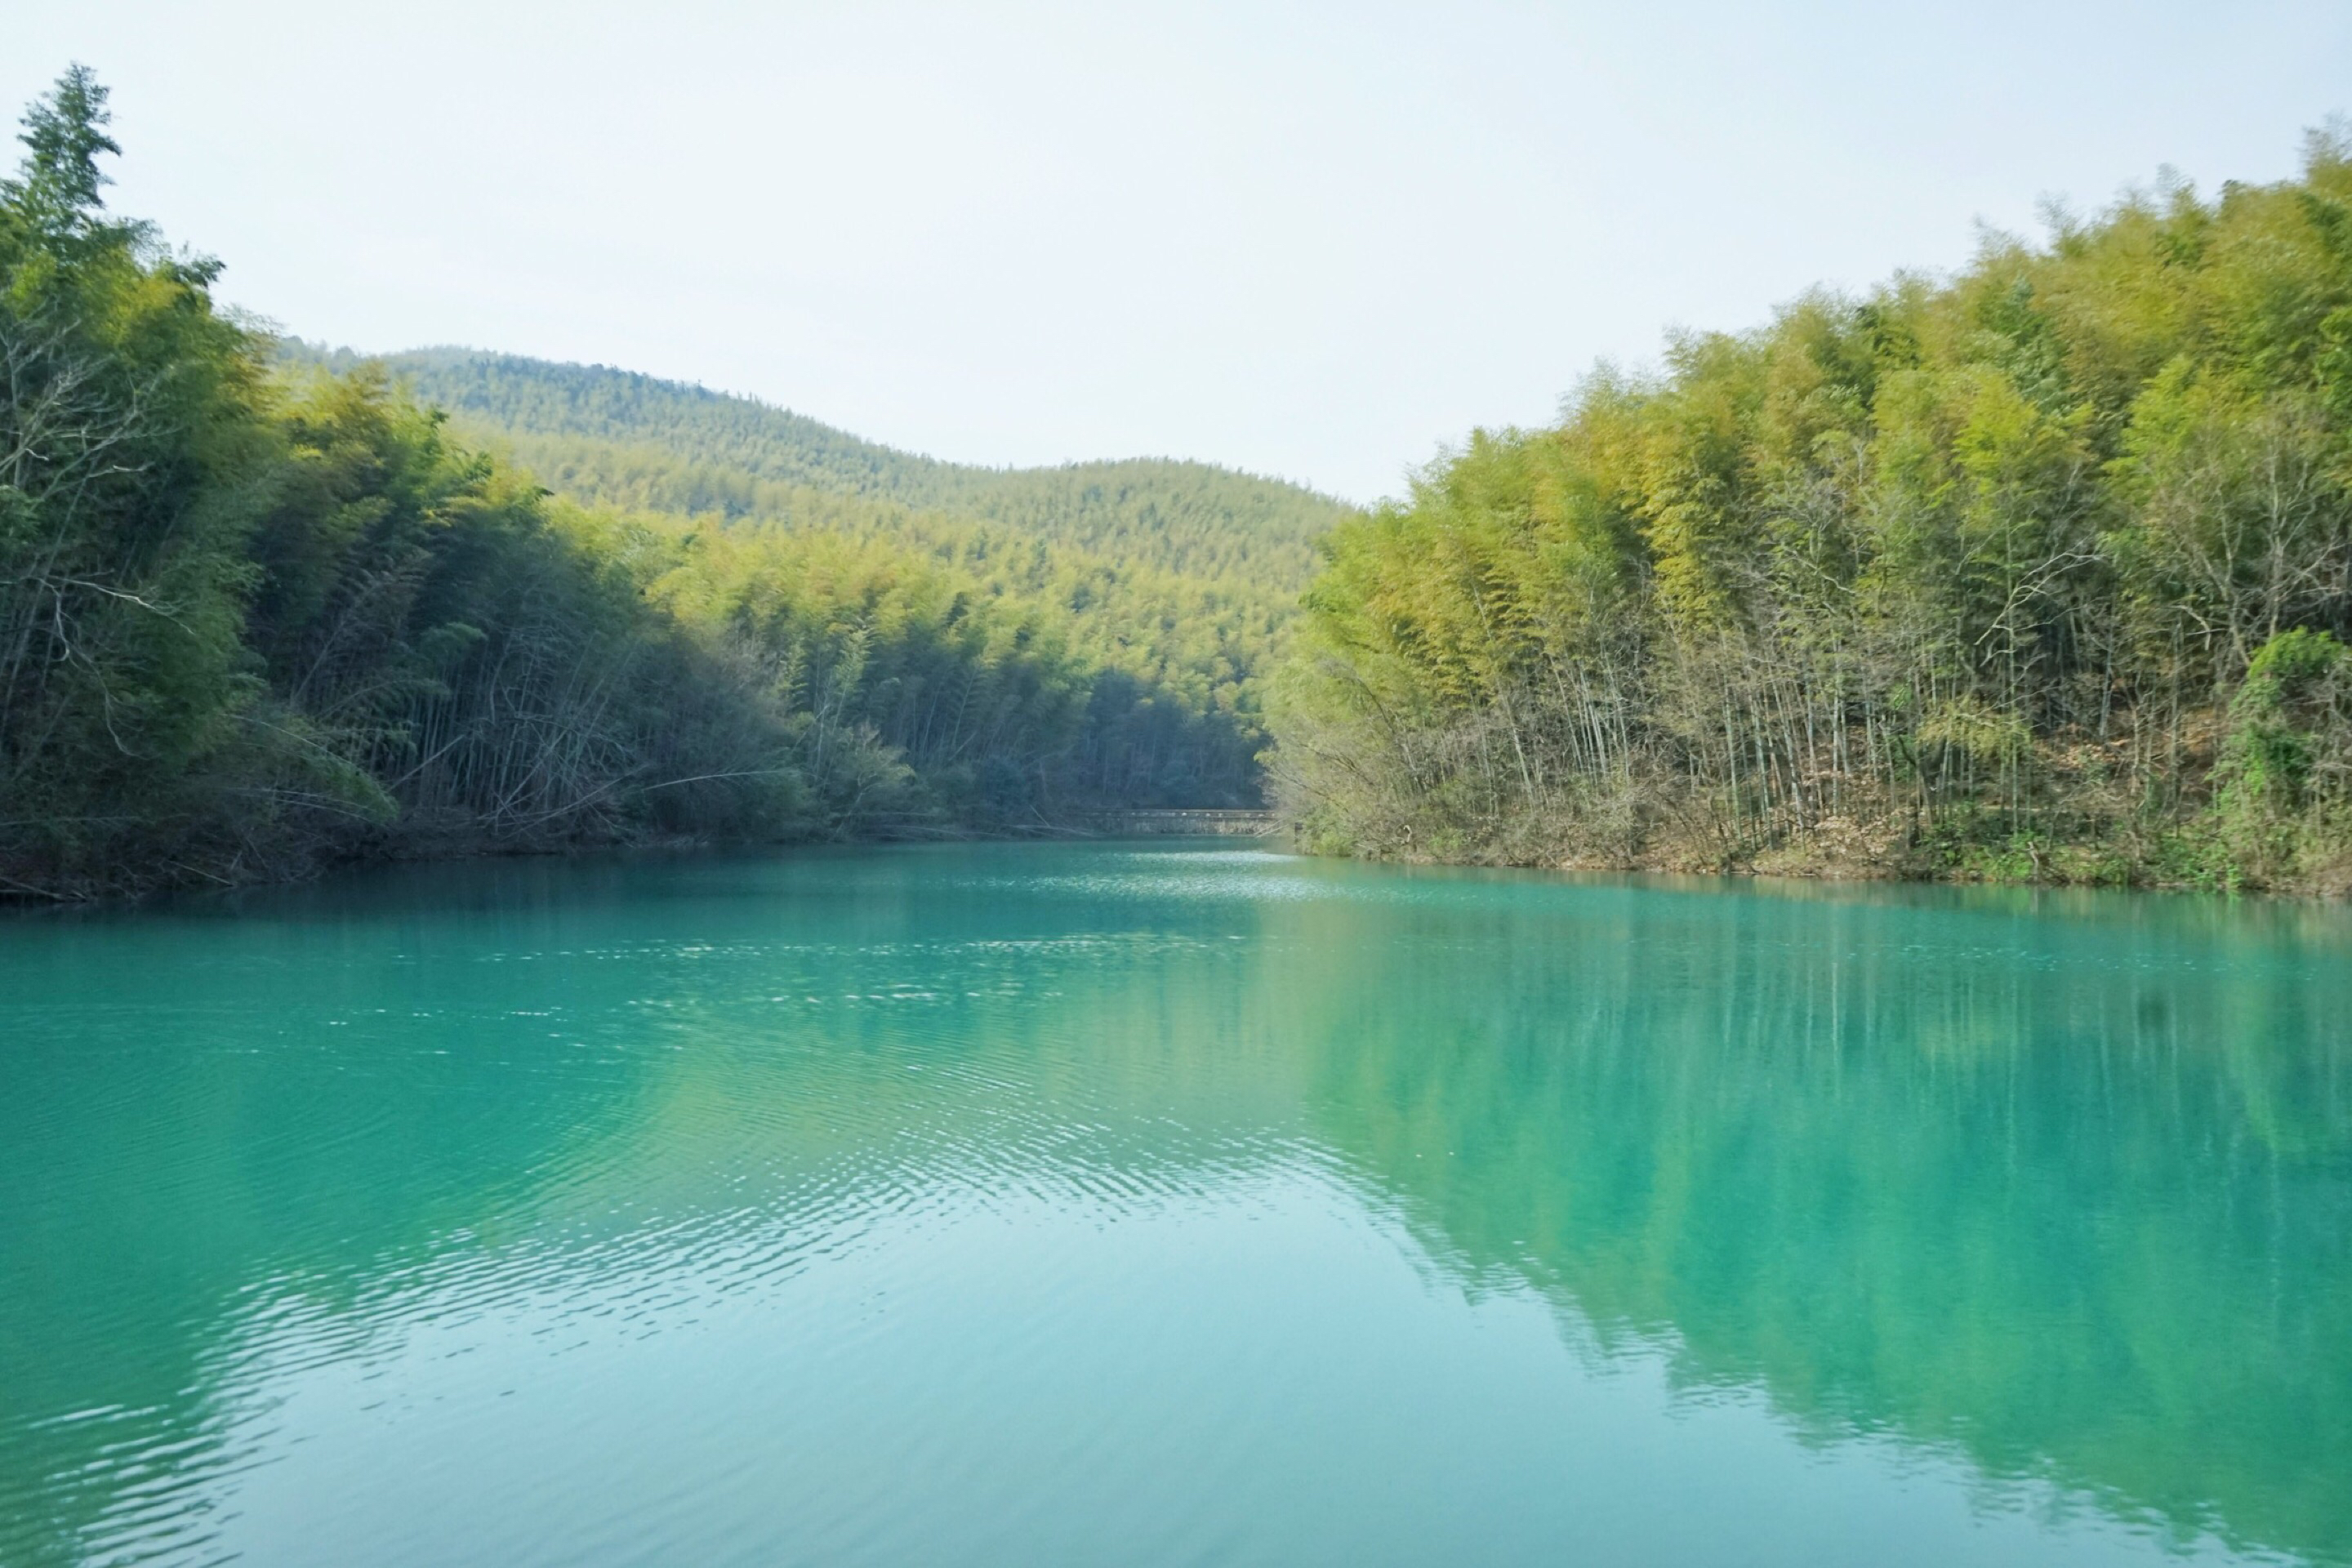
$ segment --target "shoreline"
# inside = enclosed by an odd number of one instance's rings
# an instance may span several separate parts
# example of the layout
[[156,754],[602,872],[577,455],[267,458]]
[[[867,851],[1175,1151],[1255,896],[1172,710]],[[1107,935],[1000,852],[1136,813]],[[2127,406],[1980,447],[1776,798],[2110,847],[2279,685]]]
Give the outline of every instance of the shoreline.
[[898,823],[872,832],[783,837],[648,834],[575,840],[494,840],[476,834],[417,832],[367,849],[307,856],[278,872],[229,878],[177,863],[163,869],[182,872],[128,887],[116,882],[60,890],[0,878],[0,913],[123,907],[188,894],[227,894],[310,885],[342,873],[402,866],[447,864],[482,860],[566,859],[609,853],[691,853],[861,847],[917,843],[1086,841],[1179,836],[1245,837],[1229,826],[1135,826],[1138,818],[1253,817],[1273,822],[1275,814],[1244,808],[1186,807],[1179,808],[1117,808],[1076,814],[1066,819],[1013,824]]

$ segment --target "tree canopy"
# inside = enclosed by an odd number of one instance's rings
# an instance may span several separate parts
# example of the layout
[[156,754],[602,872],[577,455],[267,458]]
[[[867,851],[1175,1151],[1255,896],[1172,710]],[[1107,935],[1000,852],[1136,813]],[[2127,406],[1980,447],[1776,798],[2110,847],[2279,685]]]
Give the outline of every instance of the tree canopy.
[[2336,887],[2352,872],[2352,146],[2327,132],[2311,137],[2301,179],[2201,195],[2179,184],[2130,195],[2094,219],[2063,218],[2042,245],[1996,235],[1951,279],[1903,276],[1863,297],[1808,294],[1754,331],[1677,336],[1655,375],[1595,373],[1550,429],[1482,431],[1421,476],[1409,499],[1331,534],[1278,710],[1286,798],[1316,843],[1367,853],[1519,861]]
[[1247,804],[1258,797],[1259,684],[1312,560],[1308,539],[1348,510],[1306,490],[1194,465],[1142,461],[1024,473],[961,468],[894,452],[759,405],[612,372],[430,353],[383,363],[303,350],[257,331],[214,300],[217,268],[105,211],[106,90],[77,66],[25,118],[23,168],[0,195],[0,890],[49,896],[288,875],[336,857],[679,837],[764,838],[1052,826],[1100,805]]

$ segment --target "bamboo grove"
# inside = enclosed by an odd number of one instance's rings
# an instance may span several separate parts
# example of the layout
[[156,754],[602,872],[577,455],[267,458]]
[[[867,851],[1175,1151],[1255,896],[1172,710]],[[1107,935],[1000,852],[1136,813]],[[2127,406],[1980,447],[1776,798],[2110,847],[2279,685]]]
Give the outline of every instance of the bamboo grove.
[[1444,859],[2339,889],[2352,872],[2352,144],[2332,132],[2311,136],[2301,179],[2200,196],[2179,184],[2132,195],[2093,219],[2059,216],[2045,244],[1995,237],[1948,280],[1904,276],[1864,298],[1807,296],[1747,334],[1679,336],[1656,375],[1593,374],[1551,429],[1483,432],[1418,476],[1408,499],[1332,534],[1276,706],[1281,792],[1311,843],[1337,851]]
[[[0,191],[0,893],[46,898],[289,876],[338,858],[678,837],[761,838],[1041,827],[1096,805],[1255,801],[1258,674],[1309,563],[1302,544],[1286,586],[1260,562],[1223,572],[1116,560],[1003,486],[962,516],[802,484],[799,511],[664,509],[675,495],[564,497],[455,429],[379,365],[329,365],[243,323],[213,300],[217,264],[170,250],[151,228],[108,214],[100,160],[111,152],[104,89],[77,67],[26,117],[24,166]],[[1155,502],[1160,472],[1131,474],[1116,511],[1146,517],[1215,484],[1195,474]],[[1000,476],[1049,492],[1041,510],[1095,515],[1103,485]],[[1298,516],[1341,515],[1337,502],[1249,480]]]
[[[1085,721],[1048,777],[1055,800],[1234,805],[1258,801],[1262,674],[1271,668],[1316,559],[1312,540],[1354,512],[1299,487],[1194,463],[1141,459],[1032,470],[975,468],[897,452],[766,405],[623,371],[460,350],[423,350],[385,356],[379,363],[416,397],[448,412],[448,430],[520,466],[560,496],[599,511],[623,511],[669,528],[680,518],[732,550],[752,536],[817,536],[867,546],[875,559],[919,560],[993,605],[1041,606],[1071,653],[1092,672]],[[352,372],[368,363],[355,355],[286,342],[280,363]]]

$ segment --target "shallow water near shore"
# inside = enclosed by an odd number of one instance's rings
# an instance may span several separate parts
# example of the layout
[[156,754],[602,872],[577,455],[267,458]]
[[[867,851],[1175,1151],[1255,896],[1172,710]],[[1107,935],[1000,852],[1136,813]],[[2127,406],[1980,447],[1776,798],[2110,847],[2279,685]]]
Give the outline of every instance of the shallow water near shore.
[[1717,883],[1363,867],[1196,840],[462,864],[375,872],[307,888],[0,924],[0,1563],[2352,1563],[2352,920],[2330,909],[2189,898]]

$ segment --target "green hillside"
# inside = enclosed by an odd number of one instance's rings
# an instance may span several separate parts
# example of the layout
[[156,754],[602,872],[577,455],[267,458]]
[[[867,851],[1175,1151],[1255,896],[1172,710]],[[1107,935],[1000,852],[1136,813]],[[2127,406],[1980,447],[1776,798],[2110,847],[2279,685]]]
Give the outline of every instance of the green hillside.
[[[1141,458],[1026,469],[974,468],[902,452],[754,400],[604,366],[569,364],[457,348],[429,348],[380,356],[380,363],[421,402],[445,409],[459,438],[501,449],[559,493],[593,507],[842,525],[848,519],[868,520],[838,501],[851,497],[990,524],[1130,563],[1202,577],[1234,577],[1293,595],[1314,571],[1313,539],[1353,514],[1352,507],[1299,487],[1196,462]],[[363,363],[360,354],[289,343],[289,356],[341,371]]]
[[971,468],[904,455],[756,403],[617,372],[435,350],[383,363],[268,338],[215,302],[215,263],[173,251],[152,226],[105,210],[106,90],[78,67],[27,114],[21,170],[0,183],[0,337],[12,368],[0,409],[0,896],[51,897],[289,876],[338,858],[667,838],[744,840],[1066,829],[1101,807],[1247,805],[1261,800],[1262,678],[1278,658],[1320,533],[1351,514],[1328,497],[1192,463],[1139,461],[1022,472]]

